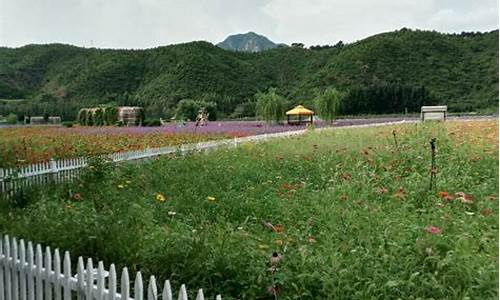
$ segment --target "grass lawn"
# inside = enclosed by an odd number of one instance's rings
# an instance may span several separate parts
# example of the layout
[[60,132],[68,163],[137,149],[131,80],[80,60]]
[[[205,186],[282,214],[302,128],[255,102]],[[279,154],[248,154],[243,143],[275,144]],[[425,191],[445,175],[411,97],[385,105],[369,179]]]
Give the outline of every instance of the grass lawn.
[[[312,131],[303,136],[272,141],[264,144],[245,144],[238,148],[193,155],[165,157],[143,163],[114,166],[96,161],[79,181],[62,186],[46,188],[14,203],[3,204],[0,216],[0,231],[71,251],[74,257],[82,255],[142,271],[145,276],[153,274],[162,279],[170,278],[175,284],[182,282],[193,290],[202,287],[206,295],[222,294],[225,299],[497,299],[498,292],[498,121],[433,123],[371,128]],[[430,138],[437,138],[437,181],[435,189],[430,190]],[[274,251],[280,258],[269,261]]]

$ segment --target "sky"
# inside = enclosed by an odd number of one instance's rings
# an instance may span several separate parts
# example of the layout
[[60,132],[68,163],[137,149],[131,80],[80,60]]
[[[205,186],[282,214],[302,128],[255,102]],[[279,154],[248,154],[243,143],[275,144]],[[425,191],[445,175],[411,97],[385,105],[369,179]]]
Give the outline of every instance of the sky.
[[404,28],[435,30],[441,32],[488,31],[498,29],[498,0],[267,0],[62,0],[0,0],[0,46],[17,47],[28,44],[64,43],[87,47],[114,48],[147,48],[196,40],[203,40],[215,43],[222,41],[229,35],[251,31],[265,35],[274,42],[290,44],[296,42],[312,45],[334,44],[339,41],[352,42],[379,33]]

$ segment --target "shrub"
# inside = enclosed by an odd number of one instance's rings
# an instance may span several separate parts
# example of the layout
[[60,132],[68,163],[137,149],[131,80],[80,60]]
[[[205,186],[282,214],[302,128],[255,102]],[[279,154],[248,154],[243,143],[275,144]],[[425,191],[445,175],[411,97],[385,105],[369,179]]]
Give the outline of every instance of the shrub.
[[86,113],[85,124],[87,126],[92,126],[94,125],[93,118],[93,111],[91,109],[87,109],[89,110],[86,110],[85,115]]
[[109,106],[104,109],[104,119],[105,125],[115,125],[117,121],[117,117],[118,111],[117,107],[113,106]]
[[143,124],[143,126],[153,127],[157,126],[161,126],[161,121],[158,119],[147,119]]
[[96,126],[101,126],[105,125],[104,116],[104,108],[95,108],[93,114],[93,125]]
[[12,114],[7,115],[6,119],[6,123],[9,124],[17,124],[18,118],[16,114],[10,113]]

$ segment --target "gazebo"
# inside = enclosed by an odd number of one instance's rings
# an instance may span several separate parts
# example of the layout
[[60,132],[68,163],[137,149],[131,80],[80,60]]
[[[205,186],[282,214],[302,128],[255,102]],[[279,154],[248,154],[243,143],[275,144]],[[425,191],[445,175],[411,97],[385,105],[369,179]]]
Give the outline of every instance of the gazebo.
[[287,123],[290,124],[297,125],[307,123],[313,123],[313,119],[314,111],[308,109],[301,105],[299,105],[294,108],[286,112],[287,119]]

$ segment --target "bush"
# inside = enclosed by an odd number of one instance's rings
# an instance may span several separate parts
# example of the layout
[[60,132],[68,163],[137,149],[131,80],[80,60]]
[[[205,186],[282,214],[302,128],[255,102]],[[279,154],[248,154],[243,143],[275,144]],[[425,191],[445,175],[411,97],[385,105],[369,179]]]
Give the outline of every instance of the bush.
[[86,109],[85,115],[86,113],[85,121],[85,125],[88,126],[92,126],[94,125],[93,118],[93,111],[89,109],[87,111]]
[[104,119],[105,125],[115,125],[117,121],[117,117],[118,111],[117,107],[113,106],[109,106],[104,109]]
[[162,125],[160,120],[158,119],[147,119],[143,124],[143,126],[153,127],[157,126],[161,126]]
[[18,118],[16,114],[10,113],[12,114],[7,115],[6,119],[6,123],[9,124],[17,124]]
[[93,125],[96,126],[101,126],[105,125],[104,114],[104,108],[96,108],[93,113]]
[[62,122],[62,125],[65,127],[69,128],[73,127],[73,125],[74,123],[70,121],[64,121],[66,122]]
[[196,120],[199,110],[205,109],[209,115],[207,120],[213,121],[217,119],[216,103],[212,102],[198,101],[190,99],[183,99],[178,103],[176,111],[176,118],[179,119],[188,120],[192,121]]

